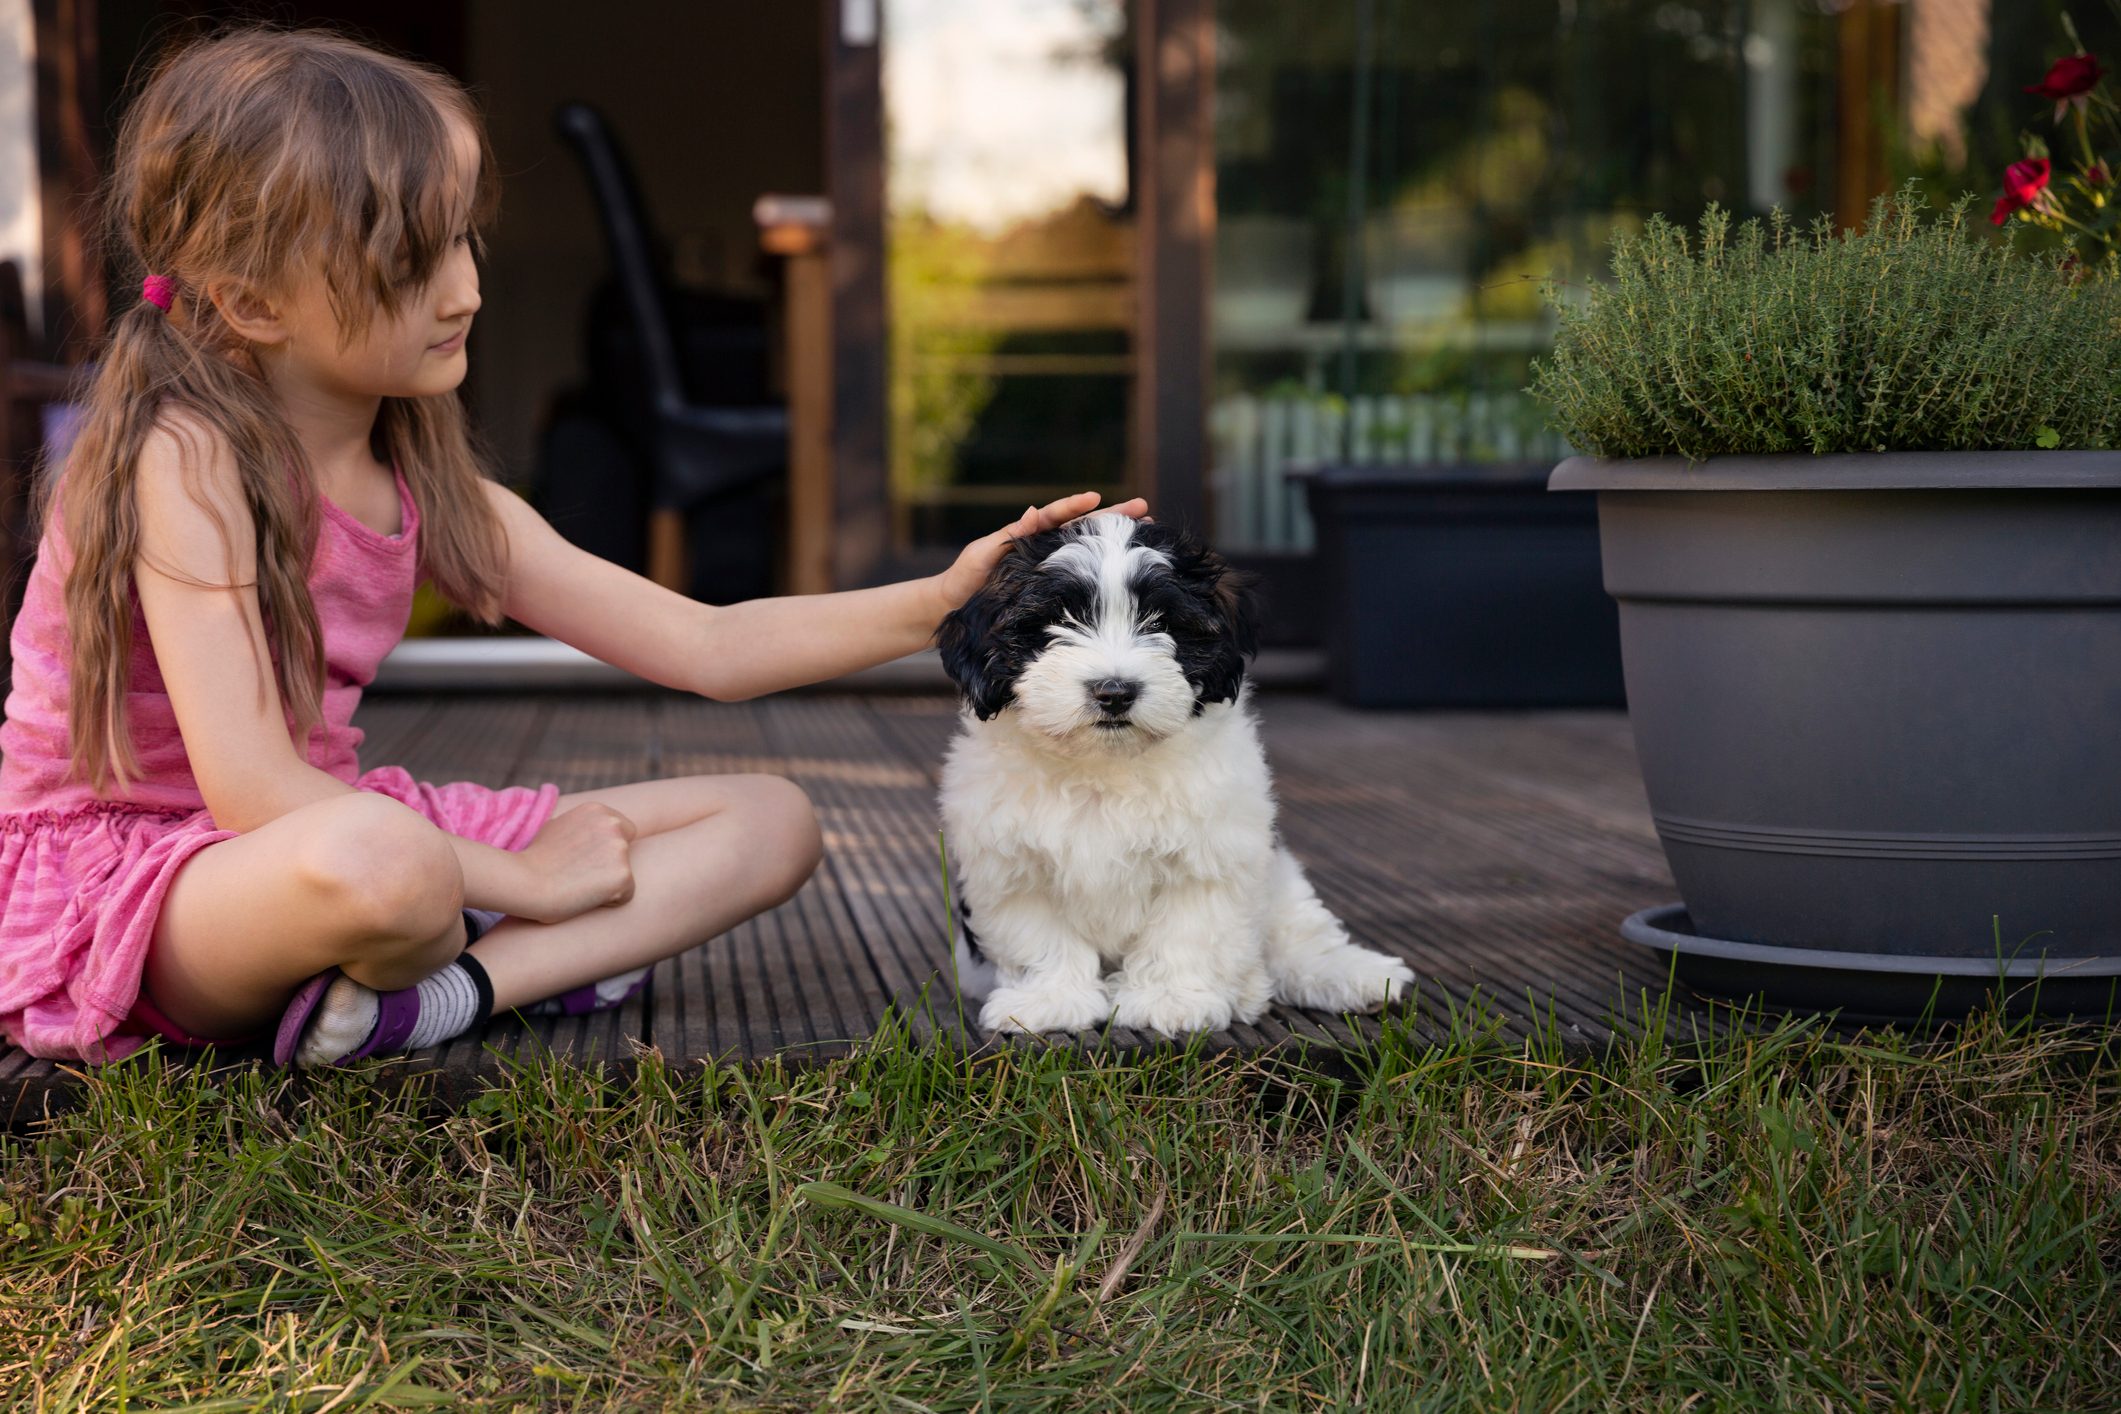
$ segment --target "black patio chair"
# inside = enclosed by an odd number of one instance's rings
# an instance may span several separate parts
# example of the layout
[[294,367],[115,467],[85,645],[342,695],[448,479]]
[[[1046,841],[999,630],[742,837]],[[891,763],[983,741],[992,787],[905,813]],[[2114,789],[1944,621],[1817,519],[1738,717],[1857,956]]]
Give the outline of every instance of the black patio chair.
[[[705,402],[707,380],[759,385],[763,378],[689,377],[683,352],[700,346],[699,331],[680,324],[679,303],[661,266],[638,185],[608,125],[590,105],[569,102],[557,114],[558,131],[572,145],[583,166],[607,241],[616,296],[616,317],[626,344],[623,376],[614,378],[609,368],[592,368],[591,388],[547,434],[548,474],[569,481],[578,500],[588,478],[601,480],[605,511],[640,517],[647,507],[685,516],[693,568],[687,588],[697,597],[729,600],[769,592],[777,530],[772,504],[787,464],[788,417],[784,405]],[[634,487],[613,485],[622,455],[638,463]],[[593,362],[612,362],[600,341],[594,316],[589,344]],[[639,542],[607,525],[602,535],[623,544]],[[763,329],[757,331],[758,363],[763,365]],[[756,385],[730,390],[756,397]]]

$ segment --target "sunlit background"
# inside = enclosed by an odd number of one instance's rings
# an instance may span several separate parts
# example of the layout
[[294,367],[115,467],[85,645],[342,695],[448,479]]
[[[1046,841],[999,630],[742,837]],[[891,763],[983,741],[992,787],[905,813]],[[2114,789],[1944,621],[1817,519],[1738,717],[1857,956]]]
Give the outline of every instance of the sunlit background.
[[[1304,551],[1313,532],[1286,468],[1327,459],[1440,464],[1549,464],[1565,452],[1521,390],[1553,327],[1540,283],[1597,279],[1609,235],[1659,210],[1689,222],[1711,201],[1740,212],[1857,217],[1873,194],[1914,175],[1940,195],[1991,194],[2023,131],[2045,129],[2043,104],[2022,92],[2062,47],[2061,6],[2039,0],[1916,0],[1864,7],[1827,0],[1344,0],[1300,7],[1281,0],[1217,0],[1214,105],[1216,228],[1212,267],[1211,503],[1215,533],[1227,547]],[[892,477],[899,534],[915,542],[958,538],[990,520],[987,509],[1071,486],[1138,487],[1127,431],[1132,389],[1128,107],[1134,84],[1129,8],[1115,0],[888,0],[884,7],[890,222]],[[2104,7],[2077,7],[2094,52],[2114,27]]]
[[[597,104],[632,163],[681,308],[706,348],[749,350],[744,398],[780,395],[785,271],[762,253],[752,205],[765,192],[850,194],[882,216],[834,224],[832,350],[842,376],[833,467],[841,518],[819,533],[843,546],[843,580],[901,574],[1037,499],[1067,490],[1158,491],[1171,468],[1142,465],[1173,437],[1206,447],[1199,487],[1209,529],[1228,550],[1302,557],[1315,541],[1294,469],[1334,461],[1472,468],[1531,478],[1565,452],[1521,391],[1554,326],[1541,285],[1567,292],[1599,277],[1607,238],[1659,211],[1692,222],[1706,205],[1855,221],[1871,198],[1909,177],[1987,202],[2027,137],[2050,133],[2048,105],[2024,91],[2066,47],[2062,0],[1479,0],[1161,0],[1210,35],[1210,81],[1182,93],[1139,58],[1149,0],[827,0],[770,9],[733,3],[584,5],[556,0],[0,0],[0,258],[20,262],[33,326],[46,286],[86,257],[61,195],[94,177],[139,62],[184,28],[249,17],[332,22],[442,65],[471,84],[489,113],[505,186],[467,392],[509,479],[536,492],[570,407],[615,376],[609,254],[578,162],[554,134],[553,111],[570,98]],[[1207,138],[1200,257],[1174,278],[1195,282],[1205,395],[1172,399],[1145,361],[1149,254],[1170,237],[1170,210],[1145,209],[1143,112],[1158,103],[1187,112]],[[47,352],[79,357],[90,300],[67,298],[42,333]],[[2112,7],[2081,0],[2074,15],[2092,52],[2121,58]],[[882,390],[849,402],[850,369]],[[79,134],[46,130],[73,103]]]

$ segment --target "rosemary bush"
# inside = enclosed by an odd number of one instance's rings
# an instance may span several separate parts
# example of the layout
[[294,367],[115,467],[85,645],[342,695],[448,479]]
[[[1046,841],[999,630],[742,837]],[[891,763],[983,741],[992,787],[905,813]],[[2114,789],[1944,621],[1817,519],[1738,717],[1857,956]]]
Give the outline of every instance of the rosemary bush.
[[1680,227],[1654,216],[1640,235],[1614,238],[1611,282],[1570,303],[1549,287],[1560,321],[1552,354],[1535,365],[1532,393],[1550,406],[1555,427],[1577,448],[1612,457],[2063,447],[2104,449],[2121,439],[2121,281],[1992,241],[1967,226],[1969,198],[1938,214],[1911,185],[1875,202],[1862,232],[1837,234],[1825,218],[1800,231],[1781,213],[1731,229],[1729,213],[1712,206],[1701,220],[1698,244]]

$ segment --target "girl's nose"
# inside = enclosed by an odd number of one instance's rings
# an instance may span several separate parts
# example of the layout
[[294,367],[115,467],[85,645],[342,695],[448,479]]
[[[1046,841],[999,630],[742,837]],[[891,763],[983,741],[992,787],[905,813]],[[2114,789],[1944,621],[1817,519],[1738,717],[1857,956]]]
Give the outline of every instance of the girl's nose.
[[462,250],[451,257],[444,267],[439,304],[436,314],[443,319],[463,318],[476,312],[482,304],[477,266],[469,250]]
[[442,299],[437,314],[444,319],[462,318],[473,314],[480,308],[482,301],[476,277],[469,280],[453,282]]

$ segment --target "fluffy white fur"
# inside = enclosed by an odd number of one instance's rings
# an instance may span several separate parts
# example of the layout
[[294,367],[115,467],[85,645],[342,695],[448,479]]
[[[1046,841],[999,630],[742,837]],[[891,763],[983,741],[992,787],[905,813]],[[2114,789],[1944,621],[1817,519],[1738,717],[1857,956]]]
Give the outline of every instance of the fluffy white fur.
[[[1373,1010],[1400,996],[1413,977],[1403,961],[1354,945],[1276,836],[1270,773],[1245,694],[1195,710],[1196,693],[1179,666],[1173,638],[1138,610],[1127,584],[1156,550],[1128,543],[1133,522],[1115,517],[1089,526],[1048,558],[1040,572],[1095,579],[1094,619],[1053,625],[1048,646],[1016,676],[1013,701],[984,722],[968,707],[943,769],[941,804],[953,880],[983,959],[958,946],[958,982],[967,995],[984,999],[979,1021],[989,1030],[1080,1030],[1112,1022],[1174,1036],[1256,1019],[1272,1000],[1333,1011]],[[1091,686],[1118,678],[1140,686],[1124,727],[1105,725]]]

